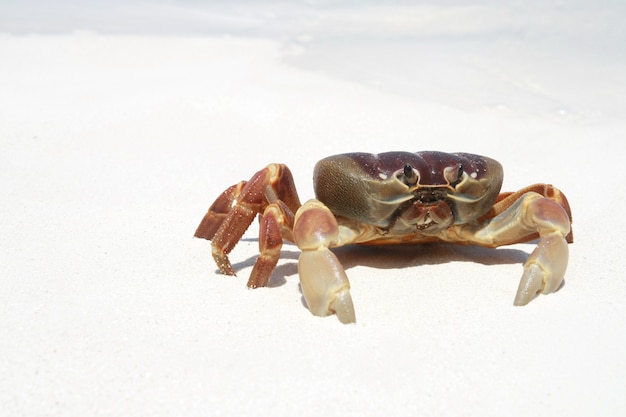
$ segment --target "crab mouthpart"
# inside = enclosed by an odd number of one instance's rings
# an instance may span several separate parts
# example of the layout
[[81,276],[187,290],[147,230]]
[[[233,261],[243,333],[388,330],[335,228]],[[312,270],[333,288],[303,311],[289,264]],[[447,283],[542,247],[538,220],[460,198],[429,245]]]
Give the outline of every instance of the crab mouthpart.
[[423,230],[435,225],[444,226],[446,227],[452,224],[453,218],[452,210],[448,204],[440,200],[437,204],[424,205],[417,203],[414,206],[418,215],[415,219],[415,223],[418,229],[419,230]]
[[453,212],[450,206],[447,202],[440,200],[436,200],[427,204],[422,201],[414,201],[400,213],[399,220],[408,228],[414,228],[421,232],[431,229],[435,232],[451,225],[454,220]]

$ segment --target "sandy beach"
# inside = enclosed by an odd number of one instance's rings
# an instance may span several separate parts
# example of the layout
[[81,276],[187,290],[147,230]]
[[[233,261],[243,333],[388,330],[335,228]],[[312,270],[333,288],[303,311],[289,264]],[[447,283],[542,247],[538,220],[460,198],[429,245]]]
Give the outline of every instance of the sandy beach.
[[[615,5],[497,6],[489,2],[430,5],[268,5],[240,9],[223,4],[206,9],[194,4],[164,3],[144,8],[79,11],[80,25],[35,15],[30,21],[18,4],[2,5],[1,12],[11,18],[0,25],[0,210],[0,403],[5,416],[284,416],[478,415],[483,416],[617,416],[626,414],[626,286],[622,231],[626,229],[623,156],[626,133],[626,56],[623,51],[625,10]],[[297,270],[298,248],[287,244],[268,287],[249,291],[245,285],[258,252],[258,225],[256,221],[230,256],[238,277],[221,276],[211,257],[210,242],[191,237],[207,209],[220,192],[274,161],[290,165],[302,201],[313,197],[312,169],[318,159],[346,151],[382,152],[392,150],[464,151],[494,157],[505,166],[504,191],[539,182],[553,183],[566,193],[573,210],[575,238],[563,287],[554,294],[540,296],[524,307],[512,306],[523,264],[537,242],[490,249],[439,244],[378,248],[347,247],[335,250],[350,279],[358,323],[344,326],[336,318],[312,316],[302,299]]]

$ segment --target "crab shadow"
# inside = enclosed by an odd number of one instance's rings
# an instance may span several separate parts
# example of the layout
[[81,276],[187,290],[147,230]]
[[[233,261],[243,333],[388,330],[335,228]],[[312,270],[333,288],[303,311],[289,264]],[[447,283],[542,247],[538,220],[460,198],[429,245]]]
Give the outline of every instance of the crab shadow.
[[[364,266],[382,270],[386,270],[443,264],[454,262],[467,262],[488,265],[523,264],[529,256],[529,252],[523,250],[505,247],[495,248],[488,248],[477,246],[440,243],[429,243],[416,245],[396,245],[374,246],[350,245],[332,249],[336,255],[346,271],[357,266]],[[300,252],[295,245],[286,243],[282,249],[279,263],[273,272],[267,287],[279,287],[286,284],[288,277],[298,276],[298,268],[297,263]],[[232,265],[236,271],[252,267],[258,257],[255,255]],[[245,239],[251,242],[258,242],[258,238]],[[529,247],[532,251],[536,242],[530,242]]]

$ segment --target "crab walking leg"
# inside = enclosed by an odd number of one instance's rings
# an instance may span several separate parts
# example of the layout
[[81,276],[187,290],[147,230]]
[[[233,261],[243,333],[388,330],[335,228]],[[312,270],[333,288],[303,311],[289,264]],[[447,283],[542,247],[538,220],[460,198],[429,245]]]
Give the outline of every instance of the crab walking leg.
[[[529,192],[536,192],[542,196],[554,201],[560,205],[566,212],[571,224],[572,220],[572,215],[568,200],[565,195],[557,188],[550,184],[534,184],[513,192],[504,192],[499,195],[496,203],[486,217],[491,219],[504,211],[517,201],[525,194]],[[573,243],[573,234],[570,227],[570,231],[566,237],[567,243]],[[538,235],[534,235],[531,240],[537,239]]]
[[[236,275],[229,259],[228,255],[239,241],[257,214],[263,212],[271,204],[279,201],[293,213],[300,205],[297,193],[290,170],[284,164],[269,164],[251,177],[249,181],[243,181],[226,189],[215,201],[211,206],[195,232],[196,237],[204,238],[212,241],[212,255],[221,272],[227,275]],[[289,238],[290,234],[286,233],[283,237]],[[268,246],[266,253],[271,252]]]
[[288,240],[292,240],[291,236],[294,220],[294,216],[290,209],[281,201],[279,200],[271,204],[265,209],[260,221],[259,246],[260,254],[255,263],[247,284],[249,288],[266,287],[279,259],[284,235]]
[[302,252],[299,259],[298,267],[302,291],[310,311],[317,316],[325,316],[335,313],[342,323],[352,323],[356,322],[354,307],[349,290],[350,285],[343,267],[335,255],[328,249],[337,241],[339,228],[336,219],[327,207],[317,200],[309,200],[300,208],[296,214],[293,232],[295,241]]
[[466,229],[464,236],[470,241],[477,244],[494,247],[524,241],[526,237],[538,234],[540,241],[525,263],[524,270],[515,299],[514,304],[519,306],[528,304],[538,293],[548,294],[555,291],[560,285],[564,277],[568,261],[568,249],[566,237],[570,232],[570,219],[564,208],[554,201],[534,192],[527,192],[500,214],[492,219],[483,227],[473,233]]
[[212,241],[212,255],[220,271],[226,275],[236,275],[228,258],[229,254],[249,226],[257,212],[256,208],[239,200],[247,194],[248,182],[242,181],[224,190],[209,208],[195,232],[194,236]]
[[236,274],[227,255],[232,251],[252,222],[258,211],[246,204],[236,204],[228,214],[215,234],[211,242],[212,256],[222,274],[235,276]]
[[197,228],[194,234],[195,237],[212,240],[220,226],[226,218],[232,207],[235,200],[245,186],[247,181],[241,181],[239,183],[229,187],[218,197],[210,207]]

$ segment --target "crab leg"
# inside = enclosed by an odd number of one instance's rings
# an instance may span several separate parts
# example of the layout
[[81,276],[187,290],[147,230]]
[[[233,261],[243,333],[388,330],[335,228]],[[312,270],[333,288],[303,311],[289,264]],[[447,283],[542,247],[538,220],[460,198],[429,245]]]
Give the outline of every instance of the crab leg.
[[[271,164],[253,175],[249,181],[243,181],[230,187],[221,194],[211,206],[196,230],[195,236],[212,240],[212,255],[221,272],[226,275],[236,275],[228,258],[229,254],[243,235],[257,214],[264,212],[269,205],[280,200],[293,213],[300,205],[297,193],[290,170],[284,164]],[[267,270],[268,266],[263,264],[272,251],[275,246],[270,239],[265,247],[266,257],[258,267]],[[266,277],[255,276],[253,282],[267,282],[272,271],[270,269]]]
[[564,208],[556,202],[535,192],[526,192],[494,218],[489,220],[478,231],[467,226],[460,226],[457,233],[469,242],[490,247],[494,247],[526,241],[538,235],[540,239],[537,246],[524,264],[524,270],[514,302],[515,305],[525,305],[533,299],[539,293],[547,294],[555,291],[560,285],[564,276],[568,260],[568,250],[566,237],[570,234],[570,217]]
[[343,268],[336,256],[329,249],[338,238],[339,229],[336,219],[327,207],[317,200],[308,200],[296,214],[293,232],[295,241],[302,252],[299,259],[299,273],[301,286],[304,297],[311,312],[317,316],[325,316],[335,313],[342,323],[352,323],[356,321],[354,308],[349,290],[350,284]]
[[271,204],[265,209],[260,221],[259,246],[260,254],[255,263],[247,284],[248,288],[254,288],[266,286],[279,259],[281,250],[283,243],[283,238],[293,241],[291,229],[293,229],[294,215],[291,211],[282,201],[279,200]]
[[[536,192],[542,196],[554,201],[560,205],[566,211],[571,224],[572,220],[572,215],[569,203],[564,193],[563,193],[557,188],[550,184],[545,184],[541,183],[531,185],[514,192],[504,192],[499,195],[496,203],[491,210],[484,218],[491,218],[495,217],[506,210],[513,204],[520,199],[520,197],[529,192]],[[573,234],[571,230],[566,237],[567,243],[573,243]],[[528,240],[533,240],[537,238],[539,234],[537,234],[528,237]]]
[[244,196],[228,213],[215,233],[211,244],[212,255],[218,267],[223,274],[228,275],[236,275],[229,259],[228,255],[239,241],[259,211],[259,204],[248,200],[250,193],[242,194],[239,196]]
[[242,180],[240,183],[231,186],[221,193],[210,207],[197,228],[194,234],[195,237],[212,240],[215,234],[225,219],[232,208],[234,201],[241,192],[247,182]]

